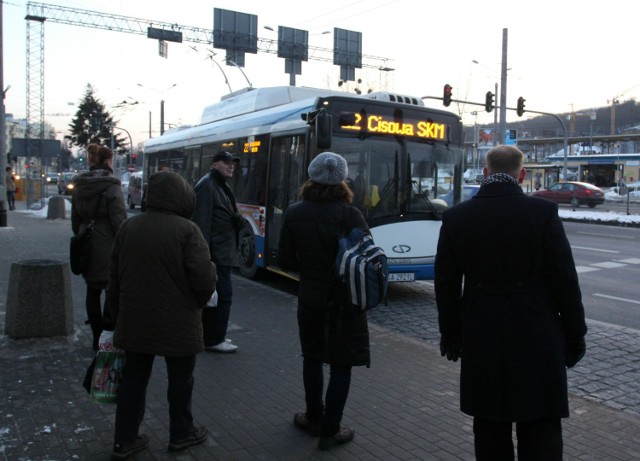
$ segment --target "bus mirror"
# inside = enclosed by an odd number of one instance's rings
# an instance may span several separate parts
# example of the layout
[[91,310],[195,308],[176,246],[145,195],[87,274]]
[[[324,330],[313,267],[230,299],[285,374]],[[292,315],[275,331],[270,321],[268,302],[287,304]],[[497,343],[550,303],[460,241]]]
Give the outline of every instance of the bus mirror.
[[322,109],[317,115],[315,121],[316,139],[317,147],[320,149],[327,149],[331,147],[332,123],[332,115]]

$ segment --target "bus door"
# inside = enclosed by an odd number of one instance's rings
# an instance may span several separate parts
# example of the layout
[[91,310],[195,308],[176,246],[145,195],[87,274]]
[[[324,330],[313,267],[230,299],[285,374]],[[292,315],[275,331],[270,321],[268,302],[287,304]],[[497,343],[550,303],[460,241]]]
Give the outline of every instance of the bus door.
[[305,144],[305,138],[303,134],[283,137],[272,137],[268,181],[268,190],[266,210],[265,247],[266,266],[277,265],[277,250],[284,213],[289,205],[298,200],[298,192],[305,178],[304,158]]

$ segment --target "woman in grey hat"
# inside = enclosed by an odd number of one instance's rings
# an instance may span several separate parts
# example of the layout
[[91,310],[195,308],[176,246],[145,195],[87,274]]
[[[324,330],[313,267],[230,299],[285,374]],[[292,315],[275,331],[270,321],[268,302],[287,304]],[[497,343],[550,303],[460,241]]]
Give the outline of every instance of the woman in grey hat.
[[[370,366],[369,336],[367,314],[354,308],[347,302],[346,290],[334,276],[334,264],[338,249],[338,239],[353,227],[360,227],[368,232],[368,227],[362,213],[351,205],[353,194],[345,182],[348,172],[347,163],[341,156],[330,152],[318,154],[308,167],[309,178],[300,189],[300,201],[290,206],[286,211],[279,244],[278,260],[283,269],[299,272],[300,278],[298,301],[298,322],[303,361],[303,380],[305,391],[306,412],[294,414],[294,425],[314,436],[320,435],[318,448],[325,450],[353,440],[354,430],[341,424],[342,417],[348,394],[353,366]],[[330,376],[324,399],[323,363],[330,364]]]

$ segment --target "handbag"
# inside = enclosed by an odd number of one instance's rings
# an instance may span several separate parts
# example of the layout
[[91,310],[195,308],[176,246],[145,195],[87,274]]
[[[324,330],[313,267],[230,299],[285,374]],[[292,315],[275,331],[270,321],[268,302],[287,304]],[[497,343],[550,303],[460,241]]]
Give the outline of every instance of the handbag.
[[90,240],[97,215],[104,193],[99,195],[98,200],[94,209],[91,220],[84,230],[78,234],[71,237],[70,244],[70,267],[73,274],[82,275],[89,265],[90,249]]
[[101,335],[99,342],[99,349],[96,355],[92,378],[90,388],[90,395],[92,400],[98,403],[116,403],[118,392],[122,380],[125,362],[125,352],[121,350],[117,349],[113,346],[113,331],[104,330]]

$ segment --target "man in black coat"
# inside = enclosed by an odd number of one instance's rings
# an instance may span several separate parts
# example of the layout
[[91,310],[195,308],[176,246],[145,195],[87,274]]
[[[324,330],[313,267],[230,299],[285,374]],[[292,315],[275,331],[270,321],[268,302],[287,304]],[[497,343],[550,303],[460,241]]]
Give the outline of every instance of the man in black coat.
[[218,297],[217,307],[204,307],[202,314],[205,350],[224,353],[234,353],[238,347],[225,338],[227,330],[232,300],[232,289],[231,274],[232,268],[238,266],[238,258],[237,249],[239,232],[245,221],[238,212],[233,192],[227,182],[232,177],[239,158],[230,152],[220,151],[213,156],[210,172],[198,181],[195,187],[196,205],[193,220],[199,227],[209,246],[211,259],[216,265],[218,278],[216,289]]
[[461,359],[461,411],[474,417],[475,452],[478,461],[513,460],[512,422],[516,422],[518,461],[561,461],[563,449],[561,419],[569,416],[566,367],[572,367],[584,356],[586,327],[579,283],[571,250],[555,203],[539,198],[526,196],[520,186],[525,176],[522,152],[513,146],[500,145],[487,152],[484,178],[477,196],[444,212],[435,265],[435,287],[441,337],[441,354],[451,360]]

